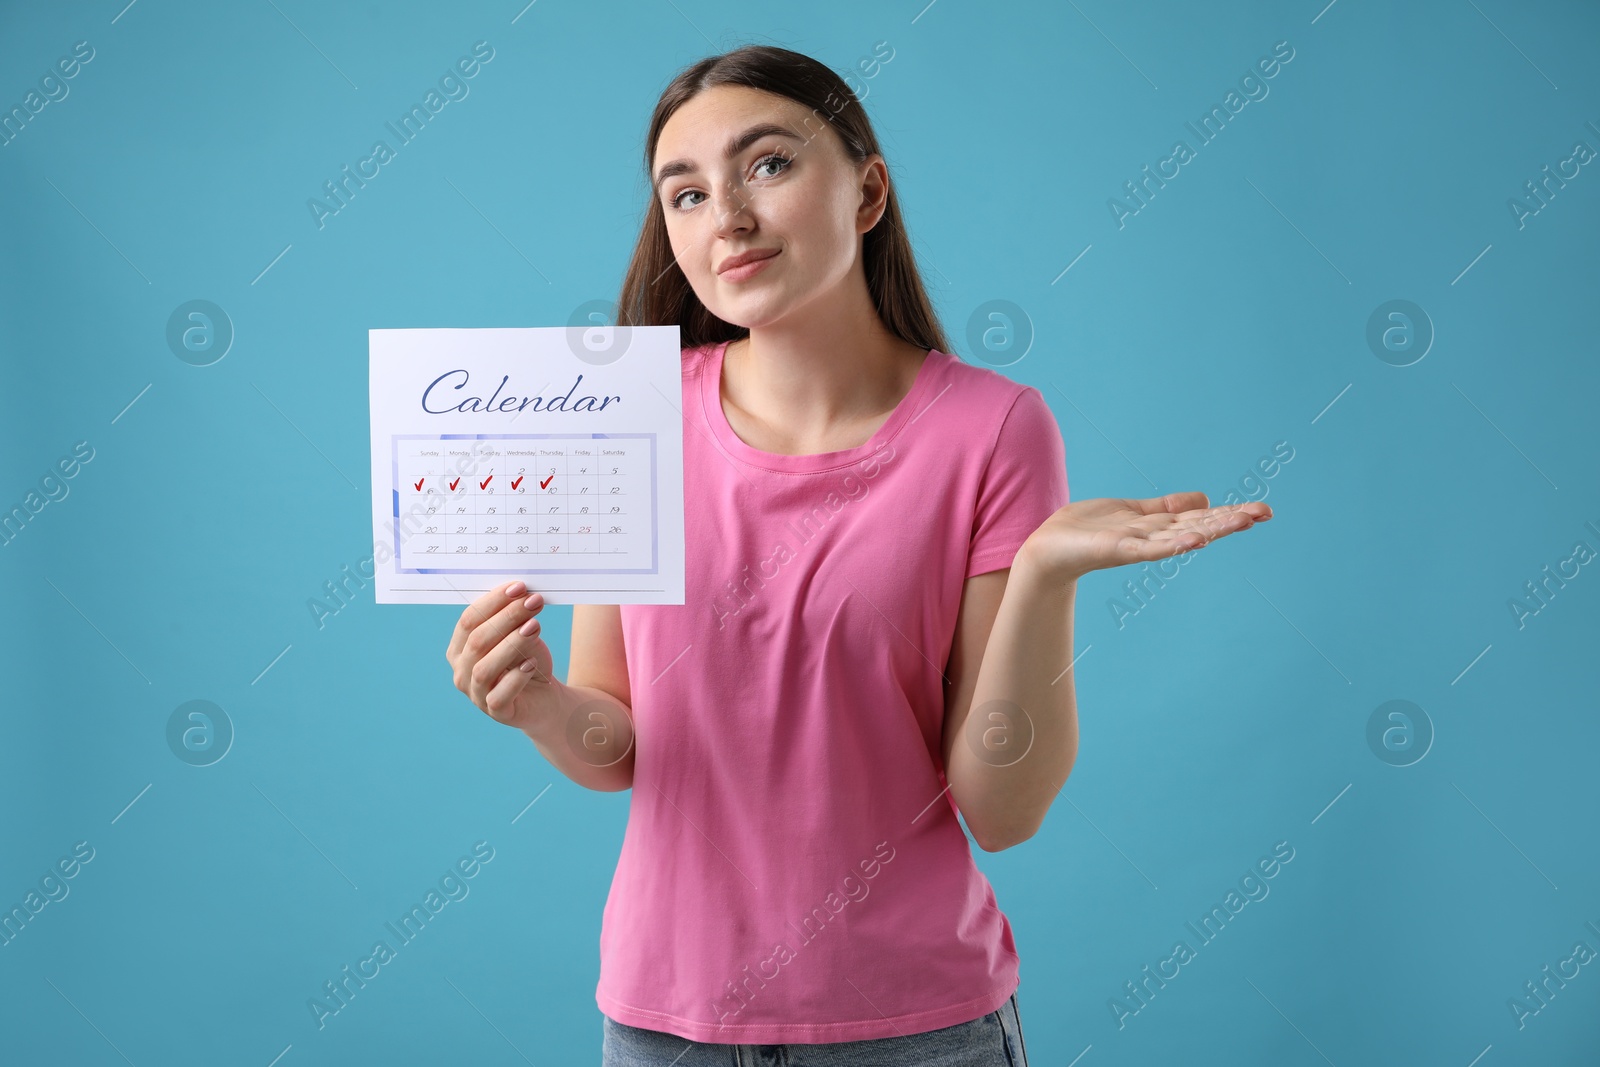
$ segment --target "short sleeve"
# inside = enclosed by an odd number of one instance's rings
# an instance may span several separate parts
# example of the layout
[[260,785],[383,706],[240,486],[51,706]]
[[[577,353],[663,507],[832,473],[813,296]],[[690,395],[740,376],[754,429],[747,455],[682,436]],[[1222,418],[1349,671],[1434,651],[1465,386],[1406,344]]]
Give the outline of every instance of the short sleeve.
[[1038,388],[1027,386],[1017,395],[1002,424],[980,482],[969,549],[966,578],[1011,566],[1017,549],[1052,513],[1069,502],[1064,442],[1054,415]]

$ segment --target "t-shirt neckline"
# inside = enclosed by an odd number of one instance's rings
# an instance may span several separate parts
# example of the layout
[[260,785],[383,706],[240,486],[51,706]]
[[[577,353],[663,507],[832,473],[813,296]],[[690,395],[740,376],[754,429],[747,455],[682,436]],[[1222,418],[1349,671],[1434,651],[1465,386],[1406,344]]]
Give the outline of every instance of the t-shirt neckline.
[[731,340],[719,343],[711,349],[701,377],[701,398],[704,416],[720,445],[734,457],[753,466],[786,473],[815,473],[850,465],[874,454],[895,437],[912,417],[921,410],[922,398],[930,387],[936,367],[934,362],[946,358],[936,349],[929,349],[909,390],[878,429],[862,444],[853,448],[813,454],[789,455],[773,453],[755,448],[738,437],[729,423],[721,405],[720,389],[724,354]]

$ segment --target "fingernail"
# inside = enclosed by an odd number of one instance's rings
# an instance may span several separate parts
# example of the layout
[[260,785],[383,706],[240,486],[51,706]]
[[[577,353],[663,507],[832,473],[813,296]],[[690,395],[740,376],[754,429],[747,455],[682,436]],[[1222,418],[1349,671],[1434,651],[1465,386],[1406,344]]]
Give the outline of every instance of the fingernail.
[[521,665],[520,670],[523,672],[527,672],[532,671],[535,665],[534,660],[528,659]]
[[531,610],[537,607],[542,599],[538,593],[534,593],[527,598],[524,602],[524,606]]
[[508,597],[514,597],[522,595],[526,587],[523,581],[519,580],[512,583],[506,588],[505,592]]
[[523,636],[532,636],[535,631],[539,628],[539,621],[536,619],[530,619],[521,627],[520,632]]

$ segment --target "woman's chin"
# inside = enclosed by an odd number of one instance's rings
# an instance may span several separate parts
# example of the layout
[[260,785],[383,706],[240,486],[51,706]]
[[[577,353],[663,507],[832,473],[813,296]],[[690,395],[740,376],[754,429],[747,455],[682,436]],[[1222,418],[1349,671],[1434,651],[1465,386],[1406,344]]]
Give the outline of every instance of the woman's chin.
[[779,306],[777,301],[762,299],[732,301],[717,307],[707,302],[708,309],[721,320],[745,329],[765,328],[781,320],[787,309]]

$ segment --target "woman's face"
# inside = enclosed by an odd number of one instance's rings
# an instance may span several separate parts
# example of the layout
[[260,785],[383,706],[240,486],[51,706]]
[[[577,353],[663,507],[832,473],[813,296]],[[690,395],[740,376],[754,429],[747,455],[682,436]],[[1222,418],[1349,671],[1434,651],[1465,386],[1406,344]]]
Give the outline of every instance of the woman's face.
[[[840,288],[859,260],[861,237],[882,216],[886,168],[877,154],[856,166],[824,117],[787,98],[747,87],[719,86],[700,93],[678,109],[664,125],[656,146],[655,178],[673,254],[697,296],[715,316],[744,328],[770,325]],[[750,267],[725,269],[730,258],[748,252],[765,253],[769,258]]]

